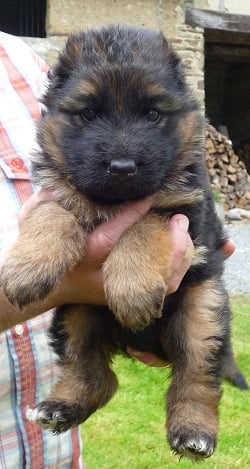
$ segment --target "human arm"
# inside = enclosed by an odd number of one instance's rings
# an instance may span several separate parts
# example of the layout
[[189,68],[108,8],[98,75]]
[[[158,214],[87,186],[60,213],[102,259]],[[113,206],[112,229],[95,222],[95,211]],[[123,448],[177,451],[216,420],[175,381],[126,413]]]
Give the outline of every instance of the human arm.
[[[105,298],[103,290],[102,267],[103,262],[124,231],[134,224],[137,221],[148,211],[152,203],[152,199],[148,198],[143,201],[131,203],[113,219],[97,227],[89,236],[83,260],[72,272],[68,272],[62,279],[55,289],[42,301],[35,302],[21,309],[10,304],[5,295],[2,289],[0,289],[0,331],[6,330],[19,322],[25,321],[54,307],[67,303],[86,303],[105,304]],[[42,195],[36,195],[32,196],[24,207],[20,218],[24,217],[39,201],[52,197],[43,193]],[[0,258],[0,265],[3,264],[9,252],[5,251]]]
[[[88,239],[85,254],[83,260],[72,272],[68,272],[53,291],[42,301],[30,304],[21,310],[9,303],[2,290],[0,290],[0,302],[1,306],[0,315],[0,330],[4,330],[11,327],[17,323],[31,318],[59,305],[67,303],[106,304],[103,288],[103,281],[102,266],[105,259],[117,242],[124,231],[130,227],[146,214],[152,204],[153,199],[149,197],[141,201],[130,203],[114,218],[97,227],[90,235]],[[172,231],[172,235],[174,242],[174,247],[172,257],[172,276],[168,286],[169,293],[176,291],[183,276],[189,267],[191,260],[192,242],[188,232],[188,221],[186,217],[182,215],[176,215],[169,221],[169,227]],[[53,195],[44,193],[39,193],[32,196],[24,206],[21,215],[21,219],[26,216],[29,211],[41,201],[47,198],[53,197]],[[2,265],[7,254],[5,252],[2,256]]]

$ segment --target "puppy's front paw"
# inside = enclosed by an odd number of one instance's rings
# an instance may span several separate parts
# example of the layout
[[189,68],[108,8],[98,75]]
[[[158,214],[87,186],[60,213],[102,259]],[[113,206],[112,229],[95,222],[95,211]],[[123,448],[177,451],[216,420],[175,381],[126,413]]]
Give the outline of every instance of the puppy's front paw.
[[20,256],[12,253],[3,266],[0,275],[0,285],[8,299],[13,304],[17,304],[20,308],[32,302],[44,298],[52,289],[60,277],[60,271],[53,265],[52,258],[50,263],[38,263],[29,256],[29,252],[27,255]]
[[153,282],[148,283],[144,278],[144,283],[138,274],[138,277],[134,279],[131,277],[123,281],[124,282],[118,280],[112,284],[105,284],[105,290],[107,301],[109,307],[115,315],[116,319],[124,326],[136,331],[143,329],[151,323],[155,319],[161,317],[163,304],[166,292],[166,287],[163,278],[160,276]]
[[173,432],[169,437],[169,442],[171,447],[176,453],[180,455],[196,461],[206,458],[210,457],[213,453],[216,445],[216,440],[211,434],[207,433],[201,429],[201,431],[195,431],[189,428],[183,427],[177,431]]

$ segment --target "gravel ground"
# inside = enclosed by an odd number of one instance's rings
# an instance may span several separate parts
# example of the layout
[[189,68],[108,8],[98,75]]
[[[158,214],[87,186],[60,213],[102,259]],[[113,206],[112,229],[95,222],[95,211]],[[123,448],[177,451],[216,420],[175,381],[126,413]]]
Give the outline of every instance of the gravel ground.
[[236,243],[236,250],[233,256],[228,259],[225,264],[224,280],[225,280],[226,287],[230,295],[238,293],[245,294],[250,294],[250,221],[242,221],[238,222],[225,223],[225,227],[226,231],[231,239]]

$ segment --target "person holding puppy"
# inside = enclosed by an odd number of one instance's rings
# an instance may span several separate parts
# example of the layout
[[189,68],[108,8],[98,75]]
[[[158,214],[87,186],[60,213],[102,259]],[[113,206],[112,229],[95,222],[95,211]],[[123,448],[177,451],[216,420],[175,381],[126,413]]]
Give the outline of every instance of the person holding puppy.
[[[113,219],[97,227],[89,237],[83,259],[74,271],[66,274],[56,289],[43,300],[32,304],[20,310],[9,302],[0,288],[0,348],[1,366],[0,395],[0,460],[2,468],[19,467],[43,469],[48,468],[82,468],[80,437],[78,429],[74,429],[59,436],[53,436],[28,421],[25,416],[27,406],[34,406],[46,395],[56,379],[55,359],[48,344],[47,331],[50,321],[52,308],[67,303],[86,303],[105,304],[105,298],[103,289],[102,264],[124,231],[138,221],[151,207],[152,199],[148,198],[138,202],[131,202]],[[40,116],[40,107],[38,101],[43,89],[48,67],[19,39],[4,33],[0,33],[0,207],[0,263],[3,264],[8,252],[8,247],[17,236],[19,223],[38,204],[47,198],[53,198],[53,194],[42,192],[34,193],[29,171],[29,158],[34,145],[34,123]],[[188,233],[188,219],[181,214],[173,216],[168,225],[173,241],[172,266],[172,277],[167,287],[170,294],[176,290],[190,265],[192,253],[192,242]],[[128,349],[132,356],[151,366],[166,365],[152,355]],[[223,247],[225,254],[230,255],[235,250],[232,241],[227,241]]]

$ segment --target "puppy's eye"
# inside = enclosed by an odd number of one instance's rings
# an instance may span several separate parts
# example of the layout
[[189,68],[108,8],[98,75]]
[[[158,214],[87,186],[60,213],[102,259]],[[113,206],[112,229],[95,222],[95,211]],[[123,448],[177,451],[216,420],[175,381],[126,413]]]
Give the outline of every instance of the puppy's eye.
[[159,111],[155,110],[150,110],[146,115],[146,119],[151,122],[155,122],[154,123],[158,121],[159,120],[161,115]]
[[91,121],[95,120],[97,115],[95,111],[93,109],[89,108],[85,108],[81,113],[81,115],[82,119],[87,121]]

